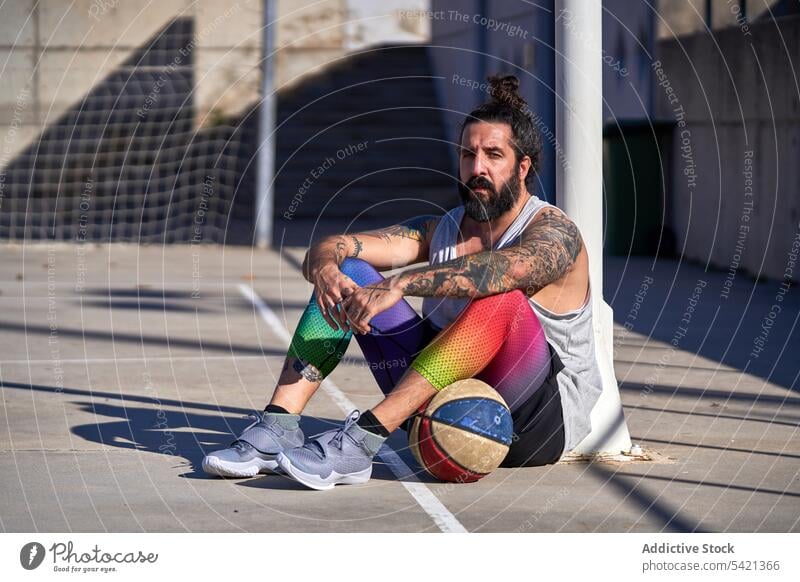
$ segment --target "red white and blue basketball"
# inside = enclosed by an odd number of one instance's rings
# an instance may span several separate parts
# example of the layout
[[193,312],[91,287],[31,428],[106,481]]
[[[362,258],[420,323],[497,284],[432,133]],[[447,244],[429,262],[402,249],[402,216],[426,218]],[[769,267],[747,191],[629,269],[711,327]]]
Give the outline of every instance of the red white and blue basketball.
[[409,445],[417,461],[429,474],[443,481],[452,482],[474,482],[489,474],[499,466],[507,454],[513,438],[513,425],[510,411],[500,394],[486,383],[476,379],[467,379],[455,382],[438,392],[414,419],[409,434]]

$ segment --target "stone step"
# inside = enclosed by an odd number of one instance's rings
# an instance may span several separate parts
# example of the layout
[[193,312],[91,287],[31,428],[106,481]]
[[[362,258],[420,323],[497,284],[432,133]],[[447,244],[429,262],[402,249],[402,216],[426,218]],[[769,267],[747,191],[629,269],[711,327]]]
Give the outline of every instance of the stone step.
[[[279,94],[277,112],[279,126],[276,145],[276,217],[290,211],[292,219],[345,219],[363,215],[379,219],[388,212],[394,220],[451,207],[459,201],[452,174],[449,147],[443,140],[445,134],[427,51],[423,46],[379,47],[334,62],[324,71]],[[353,152],[344,148],[363,142],[365,147]]]

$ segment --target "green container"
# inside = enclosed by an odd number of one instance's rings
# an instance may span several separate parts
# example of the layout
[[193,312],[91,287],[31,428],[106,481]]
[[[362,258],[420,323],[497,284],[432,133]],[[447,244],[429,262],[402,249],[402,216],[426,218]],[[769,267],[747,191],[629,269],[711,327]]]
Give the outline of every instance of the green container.
[[644,120],[620,120],[607,124],[604,130],[603,158],[604,200],[604,252],[609,255],[673,256],[675,249],[675,238],[670,225],[667,199],[671,163],[673,122]]

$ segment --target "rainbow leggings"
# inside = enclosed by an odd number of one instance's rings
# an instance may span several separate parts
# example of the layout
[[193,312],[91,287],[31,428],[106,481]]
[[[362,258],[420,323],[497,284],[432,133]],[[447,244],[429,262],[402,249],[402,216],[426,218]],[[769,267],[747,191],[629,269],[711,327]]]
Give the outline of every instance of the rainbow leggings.
[[[409,366],[426,378],[438,391],[458,380],[475,377],[491,385],[503,396],[511,411],[517,439],[503,465],[510,466],[532,466],[555,462],[561,455],[564,445],[563,420],[556,375],[563,365],[547,341],[539,320],[521,291],[517,290],[472,300],[454,322],[442,330],[436,330],[427,320],[423,320],[404,299],[370,321],[372,332],[355,337],[382,392],[388,395]],[[353,333],[334,329],[322,318],[313,293],[294,334],[288,354],[304,363],[313,365],[323,378],[330,374],[344,356]],[[348,258],[341,265],[340,270],[361,287],[382,281],[384,277],[363,260]]]

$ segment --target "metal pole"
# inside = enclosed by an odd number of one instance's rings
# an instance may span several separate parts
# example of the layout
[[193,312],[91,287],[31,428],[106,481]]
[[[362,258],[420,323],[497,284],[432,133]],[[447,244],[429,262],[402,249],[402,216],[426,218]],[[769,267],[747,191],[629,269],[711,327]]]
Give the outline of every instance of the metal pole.
[[263,0],[263,47],[261,103],[259,109],[258,147],[256,174],[256,218],[255,223],[256,243],[259,248],[269,248],[272,244],[274,196],[275,135],[275,114],[276,104],[273,81],[274,73],[274,36],[272,22],[276,19],[275,0]]
[[602,246],[603,242],[602,121],[603,113],[602,90],[602,0],[555,0],[556,92],[556,134],[564,153],[564,163],[556,164],[556,191],[558,204],[576,223],[581,232],[589,256],[590,278],[597,358],[603,381],[603,391],[591,414],[592,432],[573,450],[579,454],[607,453],[614,454],[630,450],[630,438],[623,414],[613,364],[613,312],[603,298]]

